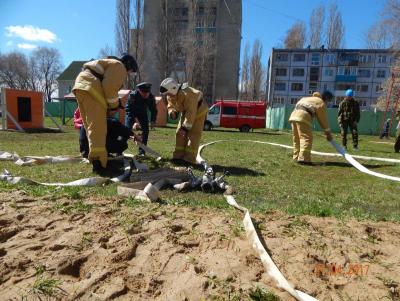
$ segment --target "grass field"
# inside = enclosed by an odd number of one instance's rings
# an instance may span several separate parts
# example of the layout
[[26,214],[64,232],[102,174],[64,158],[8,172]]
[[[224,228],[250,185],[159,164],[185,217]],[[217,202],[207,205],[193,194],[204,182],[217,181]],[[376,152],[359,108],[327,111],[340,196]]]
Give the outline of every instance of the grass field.
[[[262,212],[273,210],[279,210],[295,215],[334,216],[338,218],[349,218],[400,221],[400,183],[376,178],[359,172],[340,158],[313,156],[314,166],[299,166],[291,161],[291,150],[263,144],[250,144],[239,140],[253,140],[273,142],[291,145],[291,133],[265,130],[257,130],[251,133],[241,133],[236,130],[226,130],[222,129],[203,133],[202,143],[228,138],[229,142],[209,146],[203,153],[203,157],[219,172],[226,170],[231,171],[227,181],[236,188],[236,200],[253,211]],[[78,132],[71,126],[65,126],[65,133],[42,133],[28,134],[13,132],[0,132],[0,150],[17,153],[21,155],[79,155]],[[5,168],[14,175],[27,177],[37,181],[52,182],[65,182],[91,176],[91,166],[83,164],[64,164],[29,167],[20,167],[10,162],[1,161],[0,165],[1,171]],[[15,186],[0,181],[0,191],[22,189],[34,196],[50,195],[55,201],[64,196],[82,199],[93,194],[108,197],[116,194],[116,184],[93,188],[79,187],[61,188],[37,186]],[[171,204],[217,208],[228,207],[222,195],[211,195],[198,192],[178,193],[172,190],[164,190],[162,194],[164,201]],[[400,158],[398,154],[394,154],[392,144],[383,143],[375,136],[360,136],[360,149],[357,154],[377,157]],[[149,146],[161,153],[165,159],[171,158],[174,142],[175,129],[170,127],[151,130]],[[375,161],[359,161],[374,171],[400,177],[400,164],[393,164]],[[335,151],[319,133],[315,134],[314,150],[330,152]],[[131,144],[129,152],[137,153]],[[340,137],[336,135],[335,139],[339,141]],[[168,161],[163,162],[168,165]]]

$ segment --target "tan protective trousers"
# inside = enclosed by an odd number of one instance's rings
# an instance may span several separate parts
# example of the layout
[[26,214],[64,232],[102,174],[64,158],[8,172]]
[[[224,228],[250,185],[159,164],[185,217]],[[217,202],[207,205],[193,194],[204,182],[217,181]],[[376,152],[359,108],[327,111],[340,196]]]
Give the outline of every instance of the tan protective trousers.
[[82,90],[75,90],[74,92],[76,96],[80,112],[87,135],[89,144],[89,153],[88,158],[91,162],[94,160],[99,160],[103,168],[107,168],[107,156],[108,156],[106,148],[107,124],[106,116],[107,110],[86,91]]
[[187,133],[185,137],[178,135],[178,131],[183,123],[184,117],[184,113],[182,114],[177,128],[175,149],[173,153],[173,159],[182,159],[192,164],[196,164],[196,158],[201,138],[208,109],[207,105],[202,104],[199,109],[194,123],[191,129]]
[[292,121],[291,123],[292,127],[293,137],[293,160],[300,162],[311,162],[311,155],[312,145],[313,139],[312,130],[310,126],[304,123]]

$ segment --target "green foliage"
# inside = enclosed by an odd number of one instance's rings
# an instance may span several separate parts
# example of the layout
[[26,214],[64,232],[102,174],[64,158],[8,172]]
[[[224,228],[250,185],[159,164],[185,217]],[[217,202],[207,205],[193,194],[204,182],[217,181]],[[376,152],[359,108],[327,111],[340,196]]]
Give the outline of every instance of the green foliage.
[[251,300],[258,301],[280,301],[280,298],[273,293],[264,288],[260,287],[257,286],[255,289],[251,289],[249,293]]

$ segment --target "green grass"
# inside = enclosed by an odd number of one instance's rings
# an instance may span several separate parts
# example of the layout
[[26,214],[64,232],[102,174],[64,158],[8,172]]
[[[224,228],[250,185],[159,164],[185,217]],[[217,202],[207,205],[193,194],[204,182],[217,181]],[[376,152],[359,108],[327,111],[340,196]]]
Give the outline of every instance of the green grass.
[[[353,217],[359,219],[388,220],[400,221],[400,183],[381,179],[361,173],[346,163],[343,158],[314,156],[312,160],[320,165],[314,166],[298,166],[291,161],[291,150],[263,144],[250,144],[239,140],[257,140],[291,145],[291,134],[286,132],[280,133],[267,130],[258,130],[251,133],[241,133],[236,130],[215,130],[203,133],[202,143],[224,139],[230,142],[212,145],[204,150],[203,155],[218,173],[227,170],[232,174],[226,180],[237,189],[236,197],[238,202],[256,212],[267,212],[271,210],[279,210],[295,215],[334,216],[340,218]],[[53,133],[27,134],[12,132],[0,132],[0,150],[12,152],[16,152],[20,155],[78,155],[78,132],[68,125],[63,133]],[[42,182],[65,182],[92,176],[90,165],[74,163],[28,167],[20,167],[10,162],[1,161],[0,170],[7,169],[14,175],[27,177]],[[34,196],[48,196],[55,201],[63,196],[73,200],[80,200],[93,195],[108,197],[115,195],[117,184],[112,184],[104,187],[58,188],[52,187],[19,185],[17,189],[22,189]],[[172,190],[163,190],[162,195],[165,202],[171,204],[212,208],[229,208],[222,195],[204,194],[198,191],[193,192],[179,193]],[[165,159],[171,158],[174,142],[175,128],[158,128],[150,133],[149,146],[161,153]],[[360,149],[356,154],[400,159],[393,151],[393,145],[373,143],[382,141],[375,137],[361,135],[360,140]],[[400,165],[375,161],[359,161],[374,171],[400,177]],[[318,132],[314,136],[314,150],[330,152],[335,151]],[[14,185],[0,182],[0,192],[15,189]],[[81,202],[70,210],[77,211],[86,210]],[[138,151],[131,145],[129,151],[134,153]],[[335,139],[339,142],[340,138],[337,134]],[[167,160],[161,164],[170,165]],[[194,171],[199,175],[201,171]]]
[[40,297],[46,297],[47,299],[51,297],[54,297],[58,295],[63,295],[64,293],[63,289],[59,286],[62,284],[62,281],[57,279],[53,279],[45,276],[45,269],[43,266],[40,266],[36,267],[36,278],[34,283],[33,284],[31,292],[38,297],[39,301],[43,299]]

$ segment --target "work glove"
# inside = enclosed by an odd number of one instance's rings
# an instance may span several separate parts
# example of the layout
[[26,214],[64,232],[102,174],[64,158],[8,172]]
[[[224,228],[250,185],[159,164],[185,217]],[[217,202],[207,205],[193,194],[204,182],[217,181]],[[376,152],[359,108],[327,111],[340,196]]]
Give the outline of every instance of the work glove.
[[327,141],[332,141],[333,139],[333,137],[331,133],[332,132],[328,132],[327,131],[326,136]]
[[178,115],[177,111],[170,111],[169,116],[172,120],[176,120],[178,116]]
[[135,131],[142,129],[141,128],[140,123],[135,122],[132,128],[134,132]]

